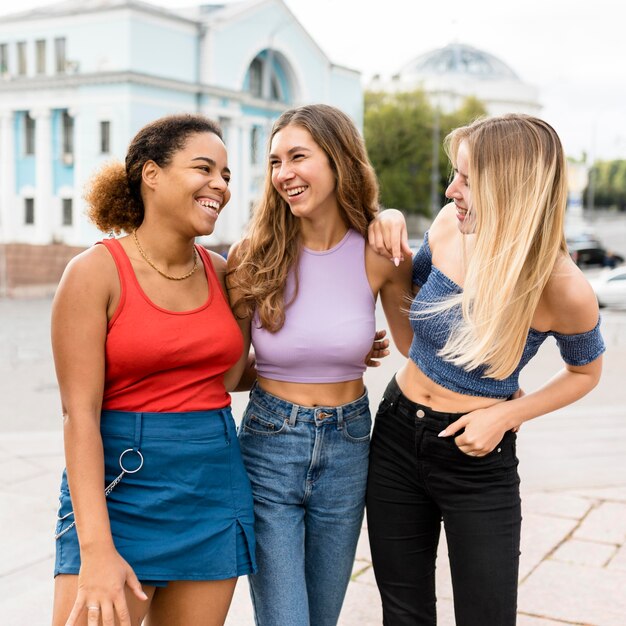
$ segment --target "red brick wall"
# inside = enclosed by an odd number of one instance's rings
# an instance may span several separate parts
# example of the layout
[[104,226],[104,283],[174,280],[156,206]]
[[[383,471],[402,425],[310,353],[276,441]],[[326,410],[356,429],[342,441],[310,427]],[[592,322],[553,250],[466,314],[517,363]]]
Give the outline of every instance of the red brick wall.
[[61,244],[37,245],[12,243],[0,245],[0,262],[4,259],[6,279],[6,289],[10,292],[15,288],[54,284],[58,283],[65,267],[70,259],[86,248],[80,247],[73,247]]
[[[0,291],[9,294],[21,289],[30,287],[56,285],[59,281],[65,267],[71,258],[83,251],[86,248],[68,246],[63,244],[37,245],[13,243],[9,244],[0,244],[0,264],[4,263],[5,272],[0,268],[0,282],[4,279],[3,272],[7,278],[4,285],[0,284]],[[219,252],[227,251],[228,246],[216,246],[211,248]]]

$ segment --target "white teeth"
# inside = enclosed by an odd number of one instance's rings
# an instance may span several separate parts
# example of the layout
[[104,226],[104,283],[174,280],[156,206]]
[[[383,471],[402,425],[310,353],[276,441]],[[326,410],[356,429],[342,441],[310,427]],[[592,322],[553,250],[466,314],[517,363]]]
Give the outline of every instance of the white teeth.
[[307,187],[303,186],[299,187],[298,187],[286,190],[288,196],[291,197],[298,195],[304,191],[305,191]]
[[212,208],[215,210],[219,210],[220,206],[219,202],[212,200],[201,200],[203,201],[198,200],[198,203],[203,206],[207,208]]

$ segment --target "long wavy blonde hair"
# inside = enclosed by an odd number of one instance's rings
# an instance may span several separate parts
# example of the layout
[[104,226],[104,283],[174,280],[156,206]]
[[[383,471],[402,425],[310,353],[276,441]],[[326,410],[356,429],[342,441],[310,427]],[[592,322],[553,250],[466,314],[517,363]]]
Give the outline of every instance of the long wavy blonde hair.
[[[234,304],[235,314],[242,317],[250,315],[256,310],[262,326],[273,333],[282,328],[285,318],[285,287],[289,271],[297,265],[301,245],[300,236],[300,223],[272,184],[272,170],[268,162],[262,198],[255,209],[244,240],[238,250],[237,267],[227,275],[228,289],[235,289],[242,295]],[[276,134],[289,125],[299,126],[308,131],[315,142],[326,154],[336,178],[335,194],[341,215],[347,226],[365,236],[368,226],[378,212],[378,186],[376,176],[368,158],[363,140],[351,119],[338,109],[327,105],[317,104],[292,109],[283,113],[272,128],[268,148]],[[297,295],[298,284],[296,274],[296,291]]]
[[500,380],[509,377],[519,364],[536,308],[559,255],[567,253],[564,231],[564,219],[567,200],[567,181],[566,162],[561,143],[554,129],[544,121],[527,115],[512,114],[480,120],[452,131],[445,139],[447,153],[454,167],[460,143],[466,142],[469,154],[469,176],[472,208],[476,216],[475,246],[467,264],[463,293],[434,308],[441,310],[461,305],[462,319],[453,330],[439,356],[468,370],[486,365],[485,376]]

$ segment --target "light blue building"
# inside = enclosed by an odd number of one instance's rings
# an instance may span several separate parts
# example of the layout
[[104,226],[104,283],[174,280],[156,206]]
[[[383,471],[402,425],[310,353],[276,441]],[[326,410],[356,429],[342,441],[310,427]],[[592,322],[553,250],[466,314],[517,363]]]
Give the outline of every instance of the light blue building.
[[221,122],[233,173],[232,198],[210,243],[229,243],[240,237],[261,185],[267,134],[274,119],[286,108],[312,102],[324,102],[340,107],[362,127],[363,103],[359,72],[332,64],[281,0],[251,0],[223,5],[204,5],[185,10],[168,10],[137,0],[68,0],[43,8],[0,17],[0,243],[16,242],[46,244],[54,242],[88,246],[102,236],[85,219],[82,195],[88,178],[101,164],[113,158],[123,159],[130,138],[142,125],[158,117],[175,112],[201,112]]

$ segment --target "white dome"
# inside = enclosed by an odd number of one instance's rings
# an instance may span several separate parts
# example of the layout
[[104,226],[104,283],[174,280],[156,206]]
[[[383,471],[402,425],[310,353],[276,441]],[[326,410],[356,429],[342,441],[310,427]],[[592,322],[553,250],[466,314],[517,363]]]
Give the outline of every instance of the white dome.
[[414,76],[443,75],[464,75],[480,79],[497,80],[501,79],[519,81],[520,79],[511,68],[498,58],[486,52],[467,45],[455,43],[423,54],[405,65],[398,73],[403,79]]

